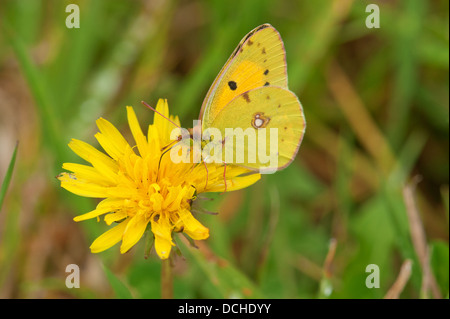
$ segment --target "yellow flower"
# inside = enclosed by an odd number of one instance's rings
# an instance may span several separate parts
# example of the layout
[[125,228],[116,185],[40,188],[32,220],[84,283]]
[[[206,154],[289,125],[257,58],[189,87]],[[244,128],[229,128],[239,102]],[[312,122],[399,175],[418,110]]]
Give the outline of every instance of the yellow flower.
[[[62,187],[77,195],[96,198],[104,198],[94,210],[74,218],[76,222],[104,215],[104,220],[109,226],[114,222],[118,223],[95,240],[90,247],[92,253],[97,253],[103,251],[122,241],[120,248],[121,253],[125,253],[141,239],[149,224],[155,239],[154,246],[157,253],[162,260],[168,258],[173,245],[172,232],[183,232],[195,240],[203,240],[209,237],[209,229],[202,225],[191,213],[191,206],[197,195],[204,192],[220,192],[225,191],[224,164],[207,164],[207,170],[204,163],[195,164],[189,163],[174,163],[168,153],[163,154],[171,142],[170,135],[175,126],[159,115],[155,114],[154,123],[148,127],[148,138],[143,134],[133,108],[128,105],[127,110],[128,122],[137,147],[130,146],[120,132],[109,122],[101,117],[96,123],[100,131],[95,136],[107,155],[88,144],[79,140],[72,139],[69,146],[75,153],[93,166],[71,163],[64,163],[62,168],[73,173],[63,172],[58,177]],[[236,166],[227,166],[225,179],[227,184],[226,191],[237,190],[248,186],[260,179],[260,174],[242,175],[250,171]],[[169,116],[167,101],[160,99],[155,109],[180,126],[178,117]]]

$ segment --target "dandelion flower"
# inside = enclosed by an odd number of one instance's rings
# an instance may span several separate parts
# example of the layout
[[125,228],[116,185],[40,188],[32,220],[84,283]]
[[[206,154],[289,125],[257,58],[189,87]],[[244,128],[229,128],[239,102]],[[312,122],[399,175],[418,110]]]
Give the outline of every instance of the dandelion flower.
[[[164,154],[165,149],[171,142],[170,135],[175,126],[160,115],[155,114],[154,123],[148,127],[147,137],[143,134],[132,106],[127,106],[128,123],[136,144],[131,146],[117,129],[108,121],[102,118],[98,119],[96,123],[100,131],[95,136],[106,154],[81,140],[72,139],[68,146],[78,155],[92,165],[86,165],[71,163],[64,163],[62,168],[72,173],[64,172],[58,176],[62,187],[71,192],[80,196],[96,198],[103,198],[94,210],[74,218],[76,222],[103,216],[107,225],[117,224],[101,235],[90,246],[91,252],[96,253],[104,251],[121,241],[120,252],[125,253],[138,242],[149,226],[154,236],[154,247],[160,259],[168,259],[173,244],[172,232],[183,232],[194,240],[203,240],[209,237],[209,229],[200,223],[191,213],[192,204],[198,194],[206,192],[219,192],[236,190],[249,186],[261,178],[259,174],[244,175],[250,171],[236,166],[227,166],[225,178],[223,164],[212,163],[206,164],[174,163],[168,153]],[[159,99],[156,110],[179,126],[180,124],[178,117],[169,116],[167,101]]]

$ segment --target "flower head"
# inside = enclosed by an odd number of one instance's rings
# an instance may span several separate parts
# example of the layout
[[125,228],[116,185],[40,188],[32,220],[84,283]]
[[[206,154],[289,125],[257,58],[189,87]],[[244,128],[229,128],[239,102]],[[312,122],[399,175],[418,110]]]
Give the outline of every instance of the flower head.
[[[121,241],[120,252],[124,253],[137,243],[149,226],[155,238],[154,244],[156,252],[161,259],[168,258],[173,245],[172,232],[183,232],[196,241],[209,238],[209,229],[202,225],[191,213],[191,206],[197,195],[204,192],[216,192],[237,190],[253,184],[260,178],[260,174],[242,175],[249,172],[245,168],[227,165],[225,179],[223,164],[208,164],[174,163],[165,151],[167,146],[171,144],[170,135],[175,126],[160,115],[155,115],[153,126],[149,125],[147,138],[142,132],[133,108],[128,105],[127,114],[130,128],[136,144],[131,146],[114,126],[102,117],[96,122],[100,132],[95,135],[106,154],[86,143],[79,140],[72,139],[68,146],[79,156],[92,165],[64,163],[62,168],[73,173],[63,172],[58,177],[62,187],[75,194],[87,197],[104,198],[94,210],[74,218],[75,222],[104,216],[104,221],[109,225],[118,223],[95,240],[90,247],[93,253],[104,251]],[[178,117],[169,116],[167,101],[160,99],[156,108],[158,112],[172,120],[175,124],[180,125]]]

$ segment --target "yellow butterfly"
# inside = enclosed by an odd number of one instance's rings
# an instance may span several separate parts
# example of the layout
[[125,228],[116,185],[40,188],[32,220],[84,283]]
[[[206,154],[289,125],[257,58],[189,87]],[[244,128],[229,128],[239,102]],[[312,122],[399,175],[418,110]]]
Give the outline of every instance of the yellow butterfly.
[[[277,30],[269,24],[264,24],[254,29],[243,38],[217,76],[204,99],[199,116],[202,134],[214,127],[219,130],[224,146],[224,152],[229,151],[233,153],[230,158],[225,154],[221,154],[224,163],[238,165],[263,173],[267,172],[271,173],[286,167],[292,162],[297,153],[305,131],[306,123],[301,104],[295,94],[288,90],[286,55],[283,42]],[[244,133],[249,143],[239,143],[236,132]],[[275,160],[268,159],[267,154],[269,148],[271,157],[275,156]],[[272,154],[272,146],[276,146],[275,153]]]

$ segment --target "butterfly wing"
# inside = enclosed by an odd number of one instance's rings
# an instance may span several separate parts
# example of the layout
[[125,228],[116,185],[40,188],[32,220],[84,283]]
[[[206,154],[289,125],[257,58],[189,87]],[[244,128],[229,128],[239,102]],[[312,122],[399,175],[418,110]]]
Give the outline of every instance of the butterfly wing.
[[202,121],[202,128],[211,127],[212,122],[220,111],[232,100],[243,93],[258,87],[269,86],[275,86],[287,88],[287,78],[286,59],[284,45],[278,31],[269,24],[263,24],[250,32],[243,38],[226,63],[216,78],[208,92],[203,102],[199,117]]
[[[295,94],[285,88],[269,86],[253,89],[238,96],[225,106],[215,117],[210,127],[220,129],[224,144],[222,158],[224,162],[234,164],[262,172],[272,172],[287,167],[294,159],[301,143],[306,127],[306,123],[301,104]],[[246,136],[243,142],[238,135],[242,133]],[[265,132],[265,140],[260,138],[261,132]],[[232,152],[233,156],[231,162],[227,152]],[[240,161],[237,156],[241,156]],[[267,157],[271,157],[269,161]]]

